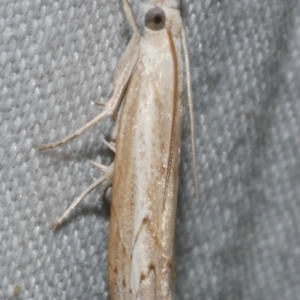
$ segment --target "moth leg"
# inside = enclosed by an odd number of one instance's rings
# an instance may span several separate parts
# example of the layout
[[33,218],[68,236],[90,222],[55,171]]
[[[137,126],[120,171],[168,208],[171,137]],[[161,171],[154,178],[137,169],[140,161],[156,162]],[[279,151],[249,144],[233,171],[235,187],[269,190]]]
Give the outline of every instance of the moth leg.
[[102,106],[106,106],[106,103],[102,102],[95,102],[96,105]]
[[79,129],[73,134],[70,135],[66,137],[61,140],[54,142],[55,143],[45,144],[42,145],[37,149],[42,150],[58,147],[56,146],[58,146],[62,145],[72,140],[81,135],[85,132],[90,129],[99,122],[103,119],[109,115],[107,110],[105,110],[96,117],[89,122],[85,125]]
[[105,106],[105,110],[85,125],[79,129],[74,133],[56,142],[48,144],[41,145],[38,150],[43,150],[56,147],[64,144],[74,139],[93,127],[95,125],[106,117],[114,115],[120,106],[122,100],[133,70],[136,64],[138,57],[138,50],[133,55],[133,56],[129,58],[124,66],[121,71],[119,75],[115,80],[115,88],[113,94],[111,98]]
[[[102,164],[98,163],[94,161],[88,160],[89,163],[96,167],[98,167],[101,171],[105,173],[110,166],[108,166],[108,167]],[[103,140],[104,144],[109,148],[115,153],[116,151],[116,144],[113,142],[109,142],[105,140]]]
[[107,216],[110,216],[111,208],[111,202],[106,196],[107,190],[111,187],[112,187],[113,180],[111,178],[111,181],[107,181],[103,187],[101,189],[99,194],[99,198],[98,200],[101,204],[102,205],[102,209],[106,211]]
[[123,10],[124,8],[125,15],[131,27],[134,32],[135,33],[139,34],[139,32],[135,17],[132,9],[131,5],[128,0],[122,0],[123,4]]
[[112,181],[113,183],[112,176],[111,179],[107,181],[101,190],[99,199],[103,199],[104,204],[106,205],[108,204],[106,200],[105,198],[104,200],[104,196],[108,188],[112,186]]
[[107,166],[100,164],[94,161],[88,160],[88,162],[94,166],[95,166],[101,170],[103,172],[105,172],[107,168]]
[[[101,200],[108,209],[109,205],[107,201],[104,197],[105,194],[108,188],[112,186],[112,181],[113,183],[112,177],[112,175],[105,183],[102,188],[100,192],[99,200],[100,202]],[[94,166],[95,166],[101,170],[102,172],[106,172],[107,168],[107,166],[103,165],[93,161],[87,161]]]
[[[70,214],[78,205],[85,197],[87,195],[94,189],[102,183],[106,181],[111,183],[114,169],[114,165],[112,162],[105,170],[105,174],[95,181],[82,192],[74,201],[62,215],[59,219],[57,219],[53,225],[54,230],[55,229],[63,223],[67,218]],[[105,186],[107,185],[106,183]]]
[[111,150],[115,153],[116,151],[116,143],[114,142],[109,142],[105,140],[103,140],[104,144]]

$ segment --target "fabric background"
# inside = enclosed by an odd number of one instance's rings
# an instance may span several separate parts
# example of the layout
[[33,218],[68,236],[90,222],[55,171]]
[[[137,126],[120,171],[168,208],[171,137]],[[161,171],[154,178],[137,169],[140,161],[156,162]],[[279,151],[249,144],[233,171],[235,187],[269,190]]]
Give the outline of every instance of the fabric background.
[[[300,300],[300,241],[299,237],[300,191],[300,79],[300,1],[268,0],[182,0],[182,13],[187,32],[190,56],[195,120],[200,200],[196,201],[190,149],[191,138],[186,106],[183,133],[182,158],[177,227],[177,299],[234,300]],[[110,134],[110,121],[103,122],[83,136],[61,148],[42,152],[36,150],[43,143],[57,140],[74,131],[102,110],[94,102],[107,100],[112,90],[112,76],[118,60],[132,33],[124,18],[119,1],[91,0],[0,0],[0,260],[0,299],[108,299],[107,264],[107,251],[109,218],[105,209],[98,200],[98,190],[91,193],[59,230],[53,232],[50,225],[67,207],[79,193],[102,173],[88,163],[89,159],[108,164],[112,155],[102,143],[102,139]],[[133,1],[135,12],[141,17],[141,8],[138,0]]]

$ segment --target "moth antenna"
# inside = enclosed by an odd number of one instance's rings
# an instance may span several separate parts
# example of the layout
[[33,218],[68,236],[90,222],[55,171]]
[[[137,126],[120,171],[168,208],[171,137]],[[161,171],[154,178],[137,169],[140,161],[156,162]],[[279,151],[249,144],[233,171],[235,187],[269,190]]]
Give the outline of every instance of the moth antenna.
[[199,200],[199,191],[198,174],[198,170],[196,158],[195,141],[195,130],[193,108],[192,94],[191,87],[191,77],[190,72],[189,57],[186,40],[186,36],[184,28],[182,28],[182,41],[184,57],[186,73],[187,91],[188,100],[189,112],[190,119],[191,141],[192,154],[193,168],[194,177],[195,185],[197,203]]

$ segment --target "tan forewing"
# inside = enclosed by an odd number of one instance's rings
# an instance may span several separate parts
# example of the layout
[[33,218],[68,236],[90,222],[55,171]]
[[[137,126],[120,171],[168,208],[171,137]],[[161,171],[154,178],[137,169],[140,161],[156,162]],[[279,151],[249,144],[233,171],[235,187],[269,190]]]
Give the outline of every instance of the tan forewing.
[[[182,68],[173,53],[179,49],[180,41],[175,41],[173,49],[169,41],[161,44],[161,40],[150,36],[140,41],[140,56],[126,91],[116,143],[116,152],[110,229],[109,262],[110,291],[112,299],[173,299],[174,291],[174,238],[180,144],[181,134],[181,115],[182,85],[178,75]],[[160,38],[168,41],[169,37],[167,31],[163,30]]]

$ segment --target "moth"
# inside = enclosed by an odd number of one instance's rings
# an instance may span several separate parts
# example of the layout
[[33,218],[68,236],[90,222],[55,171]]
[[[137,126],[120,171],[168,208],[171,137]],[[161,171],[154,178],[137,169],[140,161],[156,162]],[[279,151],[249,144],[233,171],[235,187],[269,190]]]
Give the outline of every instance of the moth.
[[[42,146],[38,149],[47,149],[56,147],[68,142],[82,134],[104,118],[111,117],[116,121],[110,142],[106,144],[115,152],[114,162],[108,167],[100,165],[104,174],[83,192],[57,221],[54,226],[59,226],[84,197],[88,193],[99,185],[112,186],[111,214],[109,240],[109,284],[110,296],[112,300],[126,299],[131,300],[166,300],[175,298],[175,280],[174,243],[182,124],[182,104],[184,93],[184,73],[187,81],[187,96],[189,102],[192,137],[194,136],[194,132],[190,80],[189,61],[184,29],[179,10],[179,3],[175,0],[152,0],[145,11],[144,20],[145,25],[143,33],[140,34],[129,0],[122,0],[123,6],[126,17],[133,31],[133,35],[117,66],[114,78],[114,91],[112,97],[105,105],[103,112],[73,134],[57,142]],[[194,138],[192,138],[192,155],[195,167]],[[195,177],[198,173],[194,167]]]

